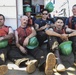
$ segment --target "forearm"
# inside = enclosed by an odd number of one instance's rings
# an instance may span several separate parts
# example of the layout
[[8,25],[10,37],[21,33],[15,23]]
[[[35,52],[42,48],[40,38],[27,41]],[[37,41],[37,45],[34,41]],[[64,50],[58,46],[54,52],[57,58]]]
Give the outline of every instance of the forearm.
[[21,45],[18,43],[16,43],[16,45],[19,49]]
[[14,34],[12,33],[9,34],[3,37],[3,40],[10,39],[14,37]]
[[28,36],[26,37],[30,38],[34,36],[36,36],[36,32],[34,31]]
[[41,27],[35,30],[40,31],[44,30],[44,26]]
[[57,33],[56,32],[47,30],[48,31],[45,31],[46,34],[50,36],[62,37],[61,36],[61,34]]
[[73,32],[69,34],[68,33],[68,37],[71,37],[76,36],[76,31]]
[[72,32],[76,31],[76,30],[72,29]]

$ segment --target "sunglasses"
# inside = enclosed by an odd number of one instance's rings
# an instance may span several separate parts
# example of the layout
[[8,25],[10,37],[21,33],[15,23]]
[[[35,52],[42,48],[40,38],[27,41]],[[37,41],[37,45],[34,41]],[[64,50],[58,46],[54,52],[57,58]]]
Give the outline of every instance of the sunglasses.
[[48,15],[48,13],[42,13],[42,15]]

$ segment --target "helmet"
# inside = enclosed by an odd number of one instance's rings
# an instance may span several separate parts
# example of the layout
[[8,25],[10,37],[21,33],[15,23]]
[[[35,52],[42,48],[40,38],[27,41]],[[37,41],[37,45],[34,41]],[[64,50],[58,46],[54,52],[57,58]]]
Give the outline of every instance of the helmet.
[[49,2],[46,6],[45,8],[50,12],[52,12],[54,9],[54,7],[52,2]]
[[4,48],[8,45],[8,41],[6,40],[2,40],[4,41],[0,41],[0,48]]
[[72,46],[72,41],[67,41],[62,43],[59,45],[59,46],[61,53],[65,55],[69,55],[72,51],[72,47],[71,44]]
[[28,6],[24,9],[24,12],[32,12],[31,8]]
[[29,49],[33,49],[36,48],[39,44],[39,43],[36,37],[32,37],[32,39],[31,37],[27,46],[25,46]]

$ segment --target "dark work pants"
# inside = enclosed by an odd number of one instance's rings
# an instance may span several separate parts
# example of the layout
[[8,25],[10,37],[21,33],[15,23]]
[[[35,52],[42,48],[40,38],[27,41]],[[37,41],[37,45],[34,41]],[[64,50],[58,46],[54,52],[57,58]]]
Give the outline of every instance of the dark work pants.
[[7,59],[8,53],[10,49],[10,47],[8,46],[4,48],[0,48],[0,65],[5,64]]
[[15,60],[25,58],[29,58],[29,56],[25,54],[24,54],[19,50],[20,49],[15,46],[12,46],[10,52],[9,50],[9,54],[8,55],[10,60],[15,63]]
[[[72,36],[74,37],[70,37],[69,40],[72,41],[72,49],[74,56],[74,60],[76,63],[76,36]],[[49,37],[49,42],[48,43],[49,49],[50,49],[55,41],[57,41],[59,44],[63,42],[60,38],[55,37],[51,36],[53,37]],[[50,41],[50,39],[51,39],[51,40]]]
[[[15,46],[14,47],[11,47],[11,51],[9,52],[9,58],[11,61],[15,63],[15,60],[17,60],[17,59],[22,59],[22,58],[29,58],[29,55],[38,60],[39,63],[38,67],[40,68],[45,63],[46,57],[43,51],[38,47],[32,50],[30,50],[28,49],[28,54],[27,55],[22,53],[22,52]],[[28,55],[28,54],[30,54]]]
[[29,49],[28,51],[34,58],[38,60],[39,64],[38,67],[41,68],[41,66],[45,63],[46,59],[46,55],[44,53],[41,49],[41,48],[38,47],[32,50]]
[[47,36],[45,32],[46,31],[38,31],[37,34],[37,38],[39,42],[39,44],[41,47],[46,39],[47,41]]
[[73,53],[76,54],[76,37],[71,37],[68,39],[72,41]]

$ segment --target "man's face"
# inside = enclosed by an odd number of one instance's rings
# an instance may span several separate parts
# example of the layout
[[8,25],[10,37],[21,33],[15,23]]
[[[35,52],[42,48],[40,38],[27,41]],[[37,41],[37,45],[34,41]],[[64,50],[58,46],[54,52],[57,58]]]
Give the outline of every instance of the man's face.
[[3,18],[3,16],[0,16],[0,26],[3,26],[4,25],[4,21],[5,21]]
[[21,19],[21,24],[22,26],[26,26],[28,23],[28,17],[27,16],[23,16]]
[[60,28],[61,30],[64,24],[62,20],[60,19],[58,19],[55,23],[55,27],[60,30]]
[[26,12],[26,16],[30,17],[31,16],[31,12]]
[[73,15],[76,15],[76,7],[75,5],[72,9]]
[[43,11],[42,14],[42,18],[47,19],[48,17],[48,12],[47,11]]

